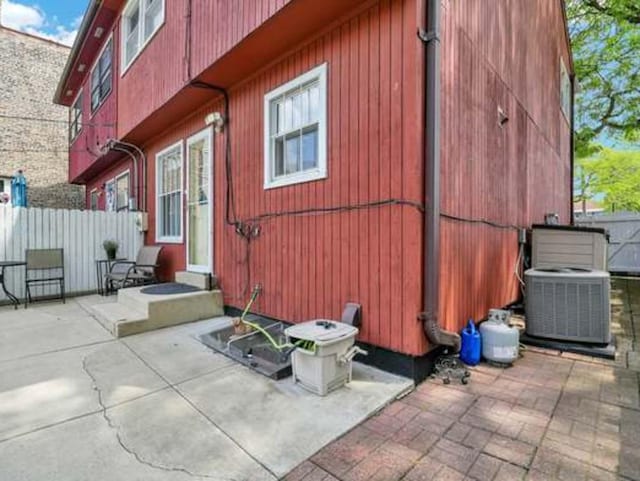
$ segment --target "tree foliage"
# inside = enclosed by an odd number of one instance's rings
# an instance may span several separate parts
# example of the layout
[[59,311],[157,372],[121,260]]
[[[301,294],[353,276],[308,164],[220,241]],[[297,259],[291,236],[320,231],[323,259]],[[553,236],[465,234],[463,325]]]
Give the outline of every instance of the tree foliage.
[[596,197],[602,197],[603,208],[608,211],[640,211],[640,152],[636,152],[607,149],[602,149],[591,157],[579,158],[576,163],[575,188],[575,202],[585,202]]
[[567,4],[570,30],[578,88],[576,96],[576,149],[578,157],[588,156],[588,147],[601,133],[613,139],[627,141],[640,139],[640,0],[569,0]]

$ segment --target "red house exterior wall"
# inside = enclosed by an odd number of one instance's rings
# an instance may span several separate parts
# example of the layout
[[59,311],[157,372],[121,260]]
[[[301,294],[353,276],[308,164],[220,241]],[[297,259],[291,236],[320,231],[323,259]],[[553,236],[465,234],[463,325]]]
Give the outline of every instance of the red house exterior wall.
[[[234,185],[238,218],[247,219],[271,212],[351,205],[389,198],[406,199],[421,204],[422,186],[421,134],[420,130],[422,73],[417,59],[421,46],[415,34],[415,2],[382,1],[341,24],[230,90]],[[363,322],[361,340],[406,353],[419,354],[426,348],[416,314],[420,309],[421,271],[421,214],[415,207],[391,206],[332,214],[275,218],[262,223],[262,234],[250,244],[250,277],[247,281],[246,244],[224,221],[224,138],[216,136],[215,163],[214,271],[219,275],[227,304],[241,308],[255,282],[265,288],[254,309],[259,313],[290,321],[318,318],[339,318],[345,302],[355,301],[363,304]],[[263,106],[265,93],[326,61],[328,68],[328,179],[269,190],[263,189]],[[154,154],[177,141],[204,129],[204,115],[223,106],[213,103],[145,146],[149,162],[149,179],[155,179]],[[167,275],[184,268],[184,246],[166,246],[173,255],[164,268]],[[149,182],[150,225],[155,225],[154,181]],[[155,232],[148,232],[147,242],[154,242]]]
[[[116,54],[119,50],[119,37],[116,31],[107,31],[100,46],[96,51],[91,64],[87,64],[86,69],[87,73],[80,87],[83,97],[82,102],[83,126],[81,131],[75,139],[71,142],[69,152],[70,167],[69,172],[69,178],[71,182],[83,182],[82,176],[99,155],[99,150],[108,139],[116,137],[118,114],[117,110],[119,65]],[[91,71],[109,37],[113,39],[112,87],[111,91],[100,106],[92,114],[91,107]]]
[[[219,79],[229,92],[233,182],[238,220],[248,220],[267,213],[346,206],[391,199],[424,204],[424,46],[415,33],[425,20],[425,0],[327,0],[322,6],[336,12],[337,18],[281,51],[265,44],[263,49],[245,47],[270,36],[263,31],[288,25],[292,28],[282,34],[294,37],[296,22],[313,25],[309,12],[320,5],[309,0],[210,1],[188,0],[166,1],[165,23],[123,76],[116,72],[116,89],[97,115],[117,116],[117,137],[135,141],[147,155],[146,201],[150,219],[145,242],[155,244],[155,157],[158,152],[205,129],[204,115],[223,110],[222,99],[211,92],[187,86],[196,76],[216,84]],[[545,212],[560,212],[562,222],[570,220],[569,126],[559,108],[559,56],[570,65],[560,0],[515,3],[507,0],[443,0],[442,73],[442,212],[451,216],[526,227],[541,220]],[[242,307],[255,283],[263,284],[263,292],[253,309],[260,314],[293,322],[315,318],[339,318],[345,302],[359,302],[364,308],[359,340],[409,355],[423,355],[429,348],[417,316],[423,309],[423,214],[415,205],[392,205],[320,214],[272,217],[260,222],[261,234],[248,245],[225,221],[225,133],[213,135],[213,214],[214,272],[220,280],[226,305]],[[269,190],[263,188],[263,124],[264,94],[322,63],[327,63],[328,135],[328,178]],[[446,327],[458,330],[468,316],[483,317],[488,308],[502,306],[516,299],[519,290],[513,273],[517,254],[516,230],[442,218],[440,271],[441,275],[441,318]],[[161,260],[164,280],[185,269],[185,244],[165,244]],[[88,193],[130,166],[130,160],[121,157],[110,162],[86,180]],[[92,161],[71,157],[78,177]],[[509,115],[508,124],[498,127],[498,106]],[[308,15],[303,19],[290,13],[304,7]],[[120,70],[119,48],[113,56]],[[114,40],[119,45],[118,20]],[[251,73],[235,79],[252,66]]]
[[[562,223],[570,222],[570,125],[560,109],[560,57],[568,68],[571,64],[561,4],[558,0],[513,3],[506,0],[494,0],[490,2],[449,0],[443,3],[443,39],[442,168],[441,172],[442,212],[462,218],[488,220],[499,224],[526,227],[543,222],[545,213],[557,212]],[[449,329],[460,329],[468,317],[478,319],[486,316],[488,309],[506,305],[518,299],[518,282],[514,273],[518,249],[516,229],[469,223],[443,218],[441,222],[441,319]],[[501,128],[498,122],[498,108],[502,108],[510,120]]]

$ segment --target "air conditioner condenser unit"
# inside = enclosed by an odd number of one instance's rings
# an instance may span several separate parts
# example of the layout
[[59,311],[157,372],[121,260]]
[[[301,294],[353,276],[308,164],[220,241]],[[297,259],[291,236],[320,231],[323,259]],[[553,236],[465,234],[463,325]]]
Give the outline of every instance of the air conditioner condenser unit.
[[572,268],[541,268],[527,270],[525,274],[526,296],[525,295],[526,329],[527,335],[551,339],[600,344],[607,344],[611,341],[610,328],[610,274],[604,271]]

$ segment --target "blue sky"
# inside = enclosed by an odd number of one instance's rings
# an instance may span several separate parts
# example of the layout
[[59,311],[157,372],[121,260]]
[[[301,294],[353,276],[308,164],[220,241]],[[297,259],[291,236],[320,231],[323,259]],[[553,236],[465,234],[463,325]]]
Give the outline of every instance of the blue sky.
[[84,12],[89,0],[0,0],[2,6],[0,23],[5,26],[69,45],[73,43]]

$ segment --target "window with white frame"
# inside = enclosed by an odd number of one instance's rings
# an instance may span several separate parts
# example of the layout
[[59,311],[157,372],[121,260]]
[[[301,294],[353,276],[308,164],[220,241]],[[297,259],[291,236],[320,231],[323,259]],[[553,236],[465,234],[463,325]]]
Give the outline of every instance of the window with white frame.
[[82,94],[80,94],[72,106],[70,110],[69,127],[69,137],[71,143],[77,137],[80,132],[82,128]]
[[270,188],[327,178],[326,139],[327,124],[326,105],[326,64],[323,64],[268,93],[265,97],[265,145],[264,188]]
[[94,211],[98,210],[98,205],[99,193],[97,189],[93,189],[90,193],[90,210]]
[[160,242],[182,242],[182,209],[183,161],[183,150],[182,141],[156,154],[156,182],[157,190],[156,213],[156,240]]
[[116,211],[128,210],[129,206],[129,192],[130,178],[128,171],[116,177]]
[[151,38],[164,22],[165,8],[165,0],[129,0],[123,12],[121,28],[122,34],[122,69],[123,73],[146,45]]
[[96,64],[91,74],[91,108],[92,112],[98,108],[111,91],[112,85],[112,39],[109,39]]

